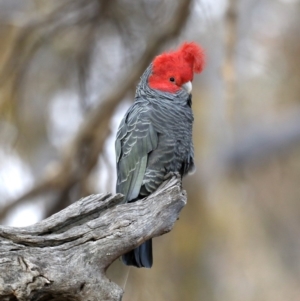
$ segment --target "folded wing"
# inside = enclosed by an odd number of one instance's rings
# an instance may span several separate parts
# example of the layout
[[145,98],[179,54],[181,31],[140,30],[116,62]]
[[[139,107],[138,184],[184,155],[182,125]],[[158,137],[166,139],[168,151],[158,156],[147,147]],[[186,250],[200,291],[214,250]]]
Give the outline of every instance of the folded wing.
[[147,165],[149,153],[158,147],[158,136],[153,127],[150,121],[150,114],[149,107],[136,103],[127,113],[124,117],[120,125],[117,135],[115,146],[116,150],[117,172],[117,182],[116,191],[125,195],[124,201],[127,202],[137,198],[141,188]]

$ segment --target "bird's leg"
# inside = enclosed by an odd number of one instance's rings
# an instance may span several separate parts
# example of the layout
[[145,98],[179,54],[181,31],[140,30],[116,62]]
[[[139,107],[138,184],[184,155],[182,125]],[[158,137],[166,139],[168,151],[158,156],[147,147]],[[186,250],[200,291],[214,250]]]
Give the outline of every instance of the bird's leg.
[[175,172],[171,171],[169,172],[164,176],[164,180],[167,180],[172,178],[174,177],[183,179],[182,178],[182,177],[179,172]]

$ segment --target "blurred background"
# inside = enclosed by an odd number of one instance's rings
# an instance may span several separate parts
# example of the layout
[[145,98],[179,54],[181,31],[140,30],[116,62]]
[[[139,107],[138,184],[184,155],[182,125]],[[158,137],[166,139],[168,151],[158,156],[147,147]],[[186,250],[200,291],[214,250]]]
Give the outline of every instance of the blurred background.
[[85,195],[116,190],[114,139],[119,122],[134,99],[135,87],[141,74],[155,55],[186,40],[199,42],[206,49],[207,67],[200,76],[196,76],[193,84],[194,138],[197,172],[183,181],[188,194],[188,203],[170,234],[154,239],[154,265],[151,270],[131,268],[128,276],[128,269],[117,260],[108,271],[109,277],[125,288],[124,301],[146,300],[265,301],[300,300],[300,31],[300,0],[294,0],[147,0],[132,1],[126,0],[0,0],[0,224],[25,227],[58,211]]

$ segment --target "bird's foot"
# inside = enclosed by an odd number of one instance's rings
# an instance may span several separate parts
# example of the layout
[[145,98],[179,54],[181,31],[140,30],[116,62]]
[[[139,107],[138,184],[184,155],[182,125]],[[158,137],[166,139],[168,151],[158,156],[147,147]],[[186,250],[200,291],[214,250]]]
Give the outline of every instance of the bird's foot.
[[179,178],[181,178],[181,176],[179,172],[174,172],[172,171],[168,173],[164,176],[164,180],[166,180],[170,179],[174,177]]

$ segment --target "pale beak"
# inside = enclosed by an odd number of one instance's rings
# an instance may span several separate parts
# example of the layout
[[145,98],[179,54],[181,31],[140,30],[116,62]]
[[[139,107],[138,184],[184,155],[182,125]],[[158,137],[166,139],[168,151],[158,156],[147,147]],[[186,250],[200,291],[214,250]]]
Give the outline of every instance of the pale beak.
[[185,91],[186,89],[186,92],[190,94],[192,91],[192,84],[190,81],[182,85],[182,87]]

